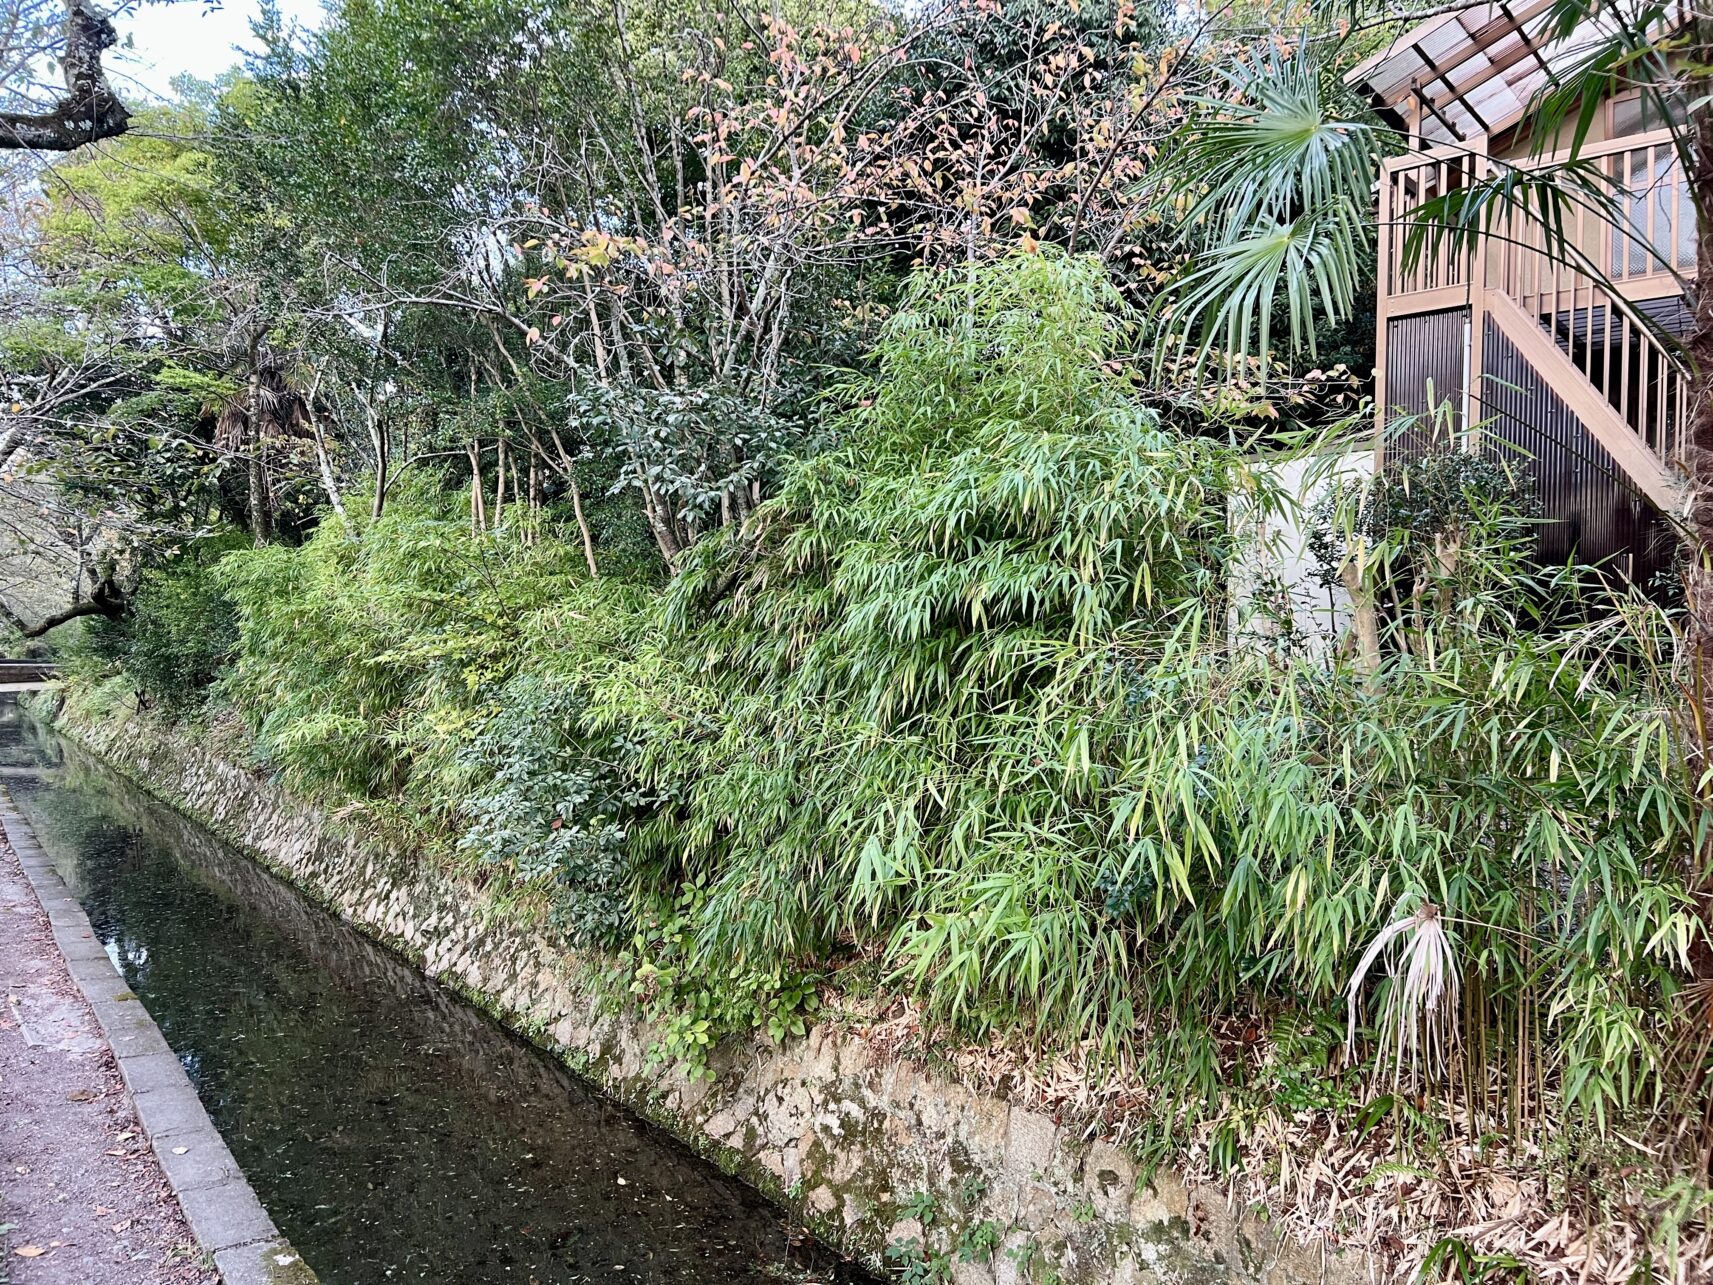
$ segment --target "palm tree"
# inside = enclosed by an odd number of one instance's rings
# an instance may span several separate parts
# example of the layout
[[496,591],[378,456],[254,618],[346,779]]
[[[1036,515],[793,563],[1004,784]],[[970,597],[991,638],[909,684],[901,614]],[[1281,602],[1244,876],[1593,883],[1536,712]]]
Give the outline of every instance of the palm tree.
[[246,468],[246,514],[255,543],[265,544],[275,536],[275,501],[269,448],[288,438],[311,438],[313,409],[307,397],[291,380],[285,370],[262,355],[258,339],[249,346],[243,385],[218,380],[218,391],[204,406],[204,418],[211,425],[213,446],[228,457],[242,460]]
[[1224,92],[1196,99],[1170,158],[1155,180],[1155,192],[1166,197],[1186,188],[1200,193],[1183,221],[1194,252],[1191,267],[1162,298],[1161,314],[1177,337],[1179,354],[1192,347],[1200,364],[1219,354],[1235,370],[1250,356],[1266,358],[1273,350],[1272,322],[1282,301],[1287,308],[1290,349],[1313,351],[1316,316],[1337,322],[1351,317],[1373,241],[1372,193],[1384,126],[1335,111],[1328,89],[1337,83],[1324,48],[1306,38],[1292,54],[1265,50],[1253,64],[1223,71]]

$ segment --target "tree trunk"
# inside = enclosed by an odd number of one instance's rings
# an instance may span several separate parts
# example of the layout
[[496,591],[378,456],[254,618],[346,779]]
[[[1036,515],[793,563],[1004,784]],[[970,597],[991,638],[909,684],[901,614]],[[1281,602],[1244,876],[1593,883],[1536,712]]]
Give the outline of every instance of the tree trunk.
[[[1713,110],[1702,107],[1692,120],[1692,182],[1699,223],[1697,231],[1697,275],[1694,293],[1694,328],[1687,345],[1695,379],[1695,396],[1681,463],[1687,474],[1689,499],[1682,529],[1686,548],[1684,579],[1687,611],[1686,640],[1692,672],[1688,675],[1694,740],[1691,779],[1702,780],[1707,765],[1710,722],[1709,693],[1713,691]],[[1713,55],[1713,25],[1702,19],[1697,24],[1694,59]],[[1705,844],[1696,861],[1695,882],[1705,886],[1709,875],[1709,851]],[[1693,83],[1687,96],[1704,104],[1713,81],[1703,80]]]
[[1351,601],[1358,648],[1356,660],[1357,671],[1371,684],[1380,669],[1381,659],[1377,611],[1366,537],[1354,537],[1352,549],[1348,552],[1339,569],[1340,578]]
[[598,577],[599,571],[590,527],[584,512],[580,488],[574,472],[568,475],[569,486],[575,519],[578,527],[586,560],[591,576]]
[[675,574],[683,546],[673,523],[671,514],[646,478],[642,478],[640,483],[643,494],[646,516],[668,570]]
[[245,408],[245,426],[248,463],[248,513],[253,540],[259,546],[268,543],[272,536],[267,484],[263,454],[264,447],[262,375],[259,363],[260,345],[266,331],[253,334],[248,351],[249,370]]
[[481,469],[481,449],[479,439],[473,439],[467,448],[472,471],[471,490],[471,531],[473,538],[486,530],[485,501]]
[[66,0],[64,40],[58,59],[66,88],[65,94],[51,111],[39,113],[0,111],[0,149],[70,151],[100,139],[117,136],[128,129],[129,113],[113,92],[102,69],[101,53],[117,43],[117,34],[111,22],[95,10],[90,0]]
[[333,472],[319,413],[312,405],[306,412],[314,438],[318,467],[324,490],[332,506],[340,519],[349,530],[350,521],[339,494]]
[[386,495],[390,484],[390,443],[386,425],[379,417],[375,417],[370,428],[371,439],[375,454],[375,487],[371,510],[371,519],[378,519],[383,515]]
[[527,501],[528,522],[526,528],[526,541],[532,545],[539,543],[544,496],[544,463],[545,455],[537,434],[532,431],[531,436],[528,470]]
[[592,576],[599,576],[599,572],[591,530],[585,514],[574,462],[568,453],[556,428],[550,426],[549,431],[559,458],[558,469],[567,480],[575,518],[580,534],[587,563]]

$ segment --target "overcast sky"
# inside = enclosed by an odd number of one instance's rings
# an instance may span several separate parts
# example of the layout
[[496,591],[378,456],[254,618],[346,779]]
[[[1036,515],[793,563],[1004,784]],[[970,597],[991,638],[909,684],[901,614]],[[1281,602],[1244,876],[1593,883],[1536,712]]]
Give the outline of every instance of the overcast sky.
[[[114,49],[104,60],[114,87],[126,101],[141,102],[168,95],[172,79],[187,72],[201,79],[212,79],[239,61],[235,46],[255,47],[249,25],[260,9],[259,0],[232,0],[212,9],[199,0],[180,0],[171,4],[150,3],[126,9],[115,18],[123,42],[131,46]],[[285,21],[312,28],[321,20],[322,0],[278,0]]]

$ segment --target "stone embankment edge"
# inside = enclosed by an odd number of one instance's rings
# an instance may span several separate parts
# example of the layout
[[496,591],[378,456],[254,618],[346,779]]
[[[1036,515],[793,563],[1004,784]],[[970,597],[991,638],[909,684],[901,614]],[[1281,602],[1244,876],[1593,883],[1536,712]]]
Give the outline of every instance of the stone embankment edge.
[[[517,920],[490,888],[407,853],[397,852],[192,734],[129,711],[87,711],[51,697],[31,704],[66,736],[152,796],[244,852],[266,869],[548,1052],[600,1090],[783,1204],[826,1241],[877,1265],[893,1241],[930,1238],[945,1248],[991,1223],[1002,1237],[986,1262],[962,1262],[951,1252],[952,1285],[1143,1285],[1307,1285],[1369,1281],[1371,1264],[1325,1240],[1305,1246],[1280,1235],[1257,1211],[1232,1208],[1218,1187],[1193,1186],[1162,1170],[1146,1185],[1121,1147],[1083,1139],[1059,1120],[958,1083],[955,1074],[880,1055],[859,1035],[822,1025],[778,1047],[763,1038],[723,1043],[709,1060],[716,1078],[697,1081],[649,1056],[655,1033],[635,1011],[618,1012],[591,979],[600,965]],[[932,1226],[914,1216],[928,1201]]]
[[112,1052],[144,1132],[202,1250],[211,1257],[225,1285],[315,1285],[317,1277],[278,1231],[211,1120],[182,1066],[144,1005],[132,992],[96,936],[85,913],[6,790],[0,786],[0,824],[50,924],[51,934],[73,977],[89,1003]]

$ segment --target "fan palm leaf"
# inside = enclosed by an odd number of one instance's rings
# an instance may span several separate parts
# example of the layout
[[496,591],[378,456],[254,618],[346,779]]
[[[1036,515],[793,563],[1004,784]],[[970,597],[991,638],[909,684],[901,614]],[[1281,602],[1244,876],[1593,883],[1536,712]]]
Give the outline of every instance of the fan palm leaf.
[[1317,301],[1324,315],[1347,316],[1360,282],[1362,229],[1351,227],[1347,217],[1303,217],[1287,225],[1276,225],[1237,235],[1215,255],[1207,255],[1179,283],[1172,323],[1179,336],[1179,355],[1195,336],[1199,366],[1218,350],[1240,363],[1251,354],[1264,359],[1272,347],[1272,325],[1280,301],[1284,303],[1293,346],[1304,336],[1309,352],[1314,352],[1314,318]]
[[1194,340],[1200,362],[1220,347],[1231,357],[1267,356],[1277,307],[1283,301],[1293,348],[1313,347],[1315,303],[1331,318],[1347,317],[1354,309],[1361,272],[1373,234],[1369,216],[1375,179],[1375,126],[1335,112],[1328,87],[1337,83],[1307,43],[1290,55],[1268,52],[1252,65],[1225,73],[1227,93],[1197,100],[1156,191],[1163,196],[1187,187],[1198,193],[1186,216],[1186,236],[1193,248],[1190,268],[1162,298],[1159,313],[1183,348]]

